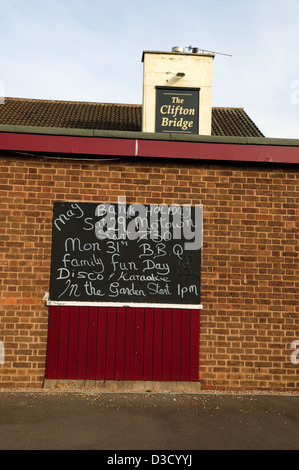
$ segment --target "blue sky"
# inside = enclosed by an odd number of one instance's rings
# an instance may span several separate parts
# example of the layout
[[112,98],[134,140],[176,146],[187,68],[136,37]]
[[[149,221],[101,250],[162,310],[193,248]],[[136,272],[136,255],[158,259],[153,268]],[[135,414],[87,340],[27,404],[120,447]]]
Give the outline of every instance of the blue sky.
[[16,97],[142,104],[143,71],[141,59],[143,50],[170,51],[173,46],[194,47],[229,54],[233,57],[217,54],[214,60],[213,79],[213,106],[243,107],[267,137],[299,138],[299,27],[299,0],[190,0],[185,3],[179,0],[84,0],[0,0],[0,95]]

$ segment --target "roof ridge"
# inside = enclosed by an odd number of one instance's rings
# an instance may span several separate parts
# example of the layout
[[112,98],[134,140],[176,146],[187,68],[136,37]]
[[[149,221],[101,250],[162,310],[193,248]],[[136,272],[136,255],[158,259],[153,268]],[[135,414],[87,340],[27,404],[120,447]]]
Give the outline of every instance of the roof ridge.
[[[131,103],[119,103],[94,101],[74,100],[62,100],[58,99],[40,98],[33,98],[11,97],[4,97],[4,101],[7,100],[19,101],[36,102],[58,103],[79,104],[88,104],[108,106],[120,106],[139,107],[143,104]],[[244,107],[212,106],[212,109],[219,110],[244,110]]]
[[220,109],[231,110],[244,110],[244,108],[242,107],[225,107],[221,106],[223,107],[212,106],[212,109],[217,109],[222,110]]
[[142,106],[141,104],[121,103],[99,102],[95,101],[67,100],[50,99],[40,98],[31,98],[11,97],[4,97],[4,103],[6,99],[7,100],[20,101],[33,102],[37,102],[58,103],[65,103],[72,104],[70,103],[79,104],[89,104],[100,105],[119,106],[127,106],[138,107]]

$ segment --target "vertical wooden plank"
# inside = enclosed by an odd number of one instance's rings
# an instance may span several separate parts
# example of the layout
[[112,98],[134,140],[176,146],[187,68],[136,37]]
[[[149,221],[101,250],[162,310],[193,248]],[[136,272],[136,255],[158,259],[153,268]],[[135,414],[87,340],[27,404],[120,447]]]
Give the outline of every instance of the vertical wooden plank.
[[136,308],[135,327],[135,344],[134,375],[134,380],[143,380],[144,348],[144,323],[145,319],[144,314],[144,308]]
[[153,336],[154,314],[154,308],[145,308],[144,325],[144,348],[143,371],[143,380],[150,381],[148,380],[153,380]]
[[173,312],[172,340],[172,381],[180,381],[181,379],[181,331],[182,311],[179,309],[174,309]]
[[67,379],[68,355],[68,351],[69,329],[69,307],[63,306],[60,312],[60,322],[59,339],[58,356],[57,379]]
[[158,381],[162,380],[162,365],[163,343],[163,309],[157,308],[154,311],[154,324],[153,347],[153,379]]
[[191,322],[191,310],[187,309],[182,309],[182,338],[181,361],[181,381],[189,381],[190,375],[190,346],[191,334],[190,330]]
[[117,308],[116,313],[117,322],[116,323],[116,338],[115,361],[115,380],[124,380],[125,376],[124,374],[125,368],[125,340],[126,318],[126,308]]
[[127,308],[126,317],[126,327],[125,350],[125,376],[126,380],[134,380],[134,359],[135,353],[134,355],[135,341],[135,308]]
[[112,307],[108,307],[107,318],[107,329],[106,352],[106,365],[105,380],[114,380],[115,376],[115,364],[116,332],[116,308]]
[[81,306],[79,309],[79,319],[78,342],[78,346],[77,369],[77,380],[86,380],[86,372],[87,350],[88,328],[88,306]]
[[163,345],[162,368],[162,381],[170,381],[172,376],[172,324],[173,310],[168,308],[169,309],[164,309],[163,314]]
[[200,310],[192,310],[191,313],[191,327],[190,325],[191,333],[190,358],[190,381],[195,381],[195,382],[199,381],[199,347],[200,325]]
[[97,340],[97,353],[96,376],[96,380],[104,380],[106,376],[106,354],[107,332],[107,321],[108,307],[98,307],[97,311],[98,317]]
[[97,308],[93,307],[89,307],[88,312],[88,331],[87,350],[86,373],[86,380],[95,380],[96,373],[97,347]]
[[71,307],[69,311],[69,331],[68,354],[68,360],[67,375],[67,379],[77,379],[77,368],[78,346],[78,339],[79,317],[79,307]]
[[60,307],[55,306],[49,307],[48,333],[47,350],[46,372],[45,375],[46,379],[56,379],[57,377],[58,352],[59,342],[60,317]]

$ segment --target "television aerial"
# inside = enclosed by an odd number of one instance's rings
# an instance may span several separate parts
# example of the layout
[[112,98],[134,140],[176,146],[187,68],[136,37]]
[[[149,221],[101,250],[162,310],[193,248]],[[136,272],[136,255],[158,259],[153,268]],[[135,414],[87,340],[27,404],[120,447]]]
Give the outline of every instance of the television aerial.
[[232,55],[230,54],[219,52],[212,51],[199,48],[195,47],[194,48],[191,44],[190,46],[186,46],[186,50],[187,48],[190,52],[191,50],[195,53],[201,53],[199,52],[221,55],[232,57]]

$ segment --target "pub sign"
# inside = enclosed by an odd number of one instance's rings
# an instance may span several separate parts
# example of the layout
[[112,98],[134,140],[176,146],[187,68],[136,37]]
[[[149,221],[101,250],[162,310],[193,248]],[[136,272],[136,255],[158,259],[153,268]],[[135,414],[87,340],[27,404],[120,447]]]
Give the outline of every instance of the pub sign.
[[156,87],[156,124],[155,131],[158,132],[167,133],[198,134],[199,130],[199,89],[195,88],[171,87]]

